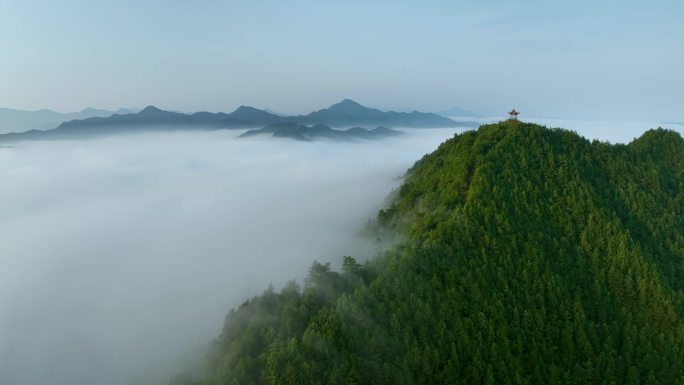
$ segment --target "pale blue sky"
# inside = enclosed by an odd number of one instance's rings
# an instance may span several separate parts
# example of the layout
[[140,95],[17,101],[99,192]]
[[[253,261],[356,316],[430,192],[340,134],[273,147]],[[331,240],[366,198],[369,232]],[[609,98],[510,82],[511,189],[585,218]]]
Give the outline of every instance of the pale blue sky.
[[348,1],[90,0],[36,1],[27,0],[0,0],[0,106],[27,109],[49,108],[68,112],[86,107],[113,108],[153,104],[167,109],[229,111],[243,103],[296,114],[320,108],[346,97],[379,108],[438,110],[454,106],[485,112],[497,112],[514,106],[531,116],[684,120],[684,1],[427,1]]

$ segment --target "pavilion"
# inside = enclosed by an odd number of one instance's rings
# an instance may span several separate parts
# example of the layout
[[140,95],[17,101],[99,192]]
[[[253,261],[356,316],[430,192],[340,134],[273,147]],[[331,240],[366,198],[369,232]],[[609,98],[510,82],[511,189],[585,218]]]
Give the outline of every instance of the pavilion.
[[514,108],[513,110],[509,112],[509,120],[512,121],[517,121],[517,116],[520,114]]

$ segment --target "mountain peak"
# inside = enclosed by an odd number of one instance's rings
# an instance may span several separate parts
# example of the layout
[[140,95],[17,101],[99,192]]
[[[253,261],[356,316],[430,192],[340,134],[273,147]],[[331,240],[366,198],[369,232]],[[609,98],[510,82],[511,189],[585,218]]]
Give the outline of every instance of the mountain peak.
[[139,114],[154,114],[162,112],[164,112],[164,111],[154,106],[150,106],[152,105],[145,107],[144,109],[139,112]]
[[346,108],[353,107],[362,108],[366,108],[366,107],[350,99],[343,99],[343,100],[331,106],[330,109],[343,107]]
[[255,111],[263,112],[263,111],[251,106],[240,105],[233,113],[250,112],[257,112]]
[[391,111],[384,111],[377,109],[364,106],[350,99],[345,99],[327,108],[316,111],[304,116],[296,117],[298,122],[311,124],[322,123],[337,127],[362,126],[374,126],[381,125],[399,127],[452,127],[457,123],[450,119],[433,114],[416,112],[412,113],[407,113]]
[[249,106],[241,105],[236,110],[229,114],[229,116],[235,119],[247,121],[256,122],[263,124],[269,124],[283,120],[283,118],[260,109],[253,107]]
[[130,114],[138,112],[140,112],[134,108],[126,108],[122,107],[117,110],[113,112],[116,114]]

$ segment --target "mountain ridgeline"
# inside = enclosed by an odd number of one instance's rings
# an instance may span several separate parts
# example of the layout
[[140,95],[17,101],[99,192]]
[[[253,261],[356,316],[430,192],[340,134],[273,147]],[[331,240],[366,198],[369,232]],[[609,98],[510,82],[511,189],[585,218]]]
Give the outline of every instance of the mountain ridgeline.
[[310,141],[318,139],[325,139],[339,141],[368,140],[384,138],[403,134],[404,133],[381,126],[373,129],[367,129],[360,127],[354,127],[344,130],[337,130],[325,125],[319,124],[309,126],[288,122],[270,124],[262,129],[249,130],[238,137],[243,138],[264,135],[268,135],[272,137],[288,138],[300,141]]
[[134,113],[135,111],[129,109],[121,108],[116,111],[111,111],[91,108],[87,108],[79,112],[67,113],[60,113],[55,111],[49,110],[26,111],[4,108],[0,108],[0,134],[12,132],[22,132],[30,130],[46,130],[54,128],[61,123],[66,121],[86,119],[92,117],[103,117],[110,116],[114,114],[125,114]]
[[340,102],[326,109],[315,111],[307,115],[302,115],[290,117],[290,120],[304,124],[325,124],[334,127],[357,126],[382,126],[416,128],[441,127],[453,127],[458,125],[455,121],[437,114],[414,111],[409,113],[404,112],[384,111],[366,107],[350,99],[345,99]]
[[116,114],[104,117],[99,116],[65,122],[53,129],[0,134],[0,141],[67,139],[139,132],[160,131],[236,129],[255,128],[284,123],[323,125],[334,127],[345,127],[364,126],[368,127],[383,126],[415,128],[425,128],[471,126],[472,122],[458,122],[432,113],[414,112],[408,113],[389,111],[383,111],[363,106],[348,99],[346,99],[329,107],[306,115],[290,116],[282,116],[248,106],[241,106],[231,113],[221,113],[199,112],[188,114],[163,110],[149,105],[138,113]]
[[206,371],[200,379],[177,378],[177,383],[213,384],[682,384],[684,380],[684,141],[676,132],[654,129],[627,145],[586,140],[572,132],[519,122],[500,122],[456,135],[416,163],[408,172],[403,183],[372,225],[378,237],[402,235],[400,244],[362,264],[345,256],[340,273],[314,262],[302,287],[292,282],[278,292],[271,288],[231,311],[209,357]]

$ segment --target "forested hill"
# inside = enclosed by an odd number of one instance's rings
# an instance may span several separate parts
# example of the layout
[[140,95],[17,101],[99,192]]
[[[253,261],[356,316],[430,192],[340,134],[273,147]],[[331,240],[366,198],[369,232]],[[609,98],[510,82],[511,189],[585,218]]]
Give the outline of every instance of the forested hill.
[[210,359],[209,370],[201,384],[684,384],[684,140],[675,132],[659,129],[650,131],[626,146],[589,141],[572,132],[517,122],[501,122],[455,136],[412,166],[389,206],[377,215],[378,234],[402,233],[404,239],[398,246],[362,265],[346,256],[341,273],[332,272],[327,265],[314,264],[302,289],[293,283],[278,292],[271,289],[230,312]]

